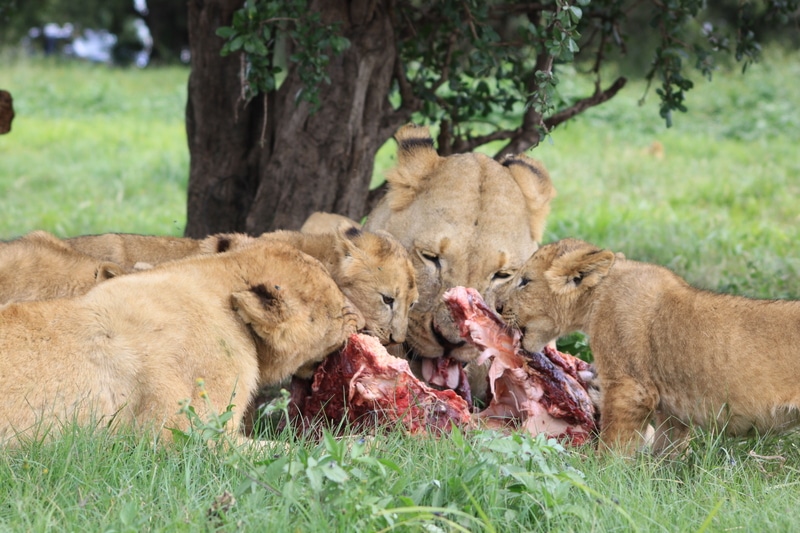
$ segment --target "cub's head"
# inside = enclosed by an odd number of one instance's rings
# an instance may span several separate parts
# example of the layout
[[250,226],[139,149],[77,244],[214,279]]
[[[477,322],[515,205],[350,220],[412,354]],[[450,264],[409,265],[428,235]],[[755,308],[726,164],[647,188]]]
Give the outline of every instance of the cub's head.
[[397,239],[382,231],[370,232],[354,227],[340,229],[336,234],[335,245],[339,247],[342,259],[336,281],[344,293],[362,313],[366,322],[366,332],[376,336],[384,345],[405,342],[407,332],[409,312],[417,302],[418,294],[414,269],[406,250]]
[[259,366],[262,383],[276,383],[302,369],[308,370],[330,353],[342,347],[349,337],[364,327],[364,319],[338,287],[321,263],[291,246],[282,243],[256,242],[235,251],[243,261],[256,266],[255,273],[248,277],[249,289],[235,292],[231,295],[231,307],[259,340]]
[[432,358],[446,355],[462,361],[477,359],[478,351],[463,341],[442,297],[447,289],[460,285],[477,289],[485,298],[506,284],[537,248],[555,191],[547,171],[540,162],[521,155],[499,162],[477,152],[440,157],[436,151],[428,128],[409,125],[399,130],[395,137],[398,144],[398,166],[387,175],[388,192],[368,217],[365,226],[368,230],[385,230],[398,239],[409,252],[416,274],[421,299],[409,315],[408,343],[417,355]]
[[535,252],[504,288],[495,295],[494,304],[506,322],[522,331],[522,347],[531,352],[541,351],[547,343],[565,334],[584,328],[587,313],[592,301],[593,290],[607,275],[616,258],[613,252],[600,249],[588,243],[574,239],[566,239],[544,246]]

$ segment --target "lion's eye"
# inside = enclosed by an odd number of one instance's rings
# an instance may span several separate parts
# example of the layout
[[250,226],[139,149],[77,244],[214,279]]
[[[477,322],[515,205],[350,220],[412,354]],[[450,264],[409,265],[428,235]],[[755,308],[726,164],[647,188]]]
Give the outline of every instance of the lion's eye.
[[493,279],[497,280],[501,280],[510,278],[512,275],[512,273],[503,271],[498,271],[500,272],[497,272],[493,275]]
[[441,264],[439,256],[437,254],[427,251],[420,251],[420,254],[423,259],[434,264],[438,268],[440,268]]
[[519,282],[518,288],[519,287],[523,287],[529,283],[530,281],[530,279],[526,277],[522,277]]
[[384,304],[388,305],[391,308],[395,300],[394,298],[386,295],[382,295],[382,299]]

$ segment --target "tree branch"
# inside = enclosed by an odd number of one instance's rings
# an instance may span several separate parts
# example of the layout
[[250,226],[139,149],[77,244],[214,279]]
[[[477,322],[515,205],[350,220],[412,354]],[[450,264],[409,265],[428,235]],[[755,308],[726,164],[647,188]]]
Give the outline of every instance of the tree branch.
[[401,98],[401,102],[399,107],[391,113],[387,113],[381,121],[379,134],[383,137],[387,138],[391,137],[400,126],[409,120],[412,114],[422,108],[422,101],[415,95],[410,83],[406,77],[401,58],[399,48],[395,52],[393,79],[398,83],[398,90]]
[[364,215],[366,216],[368,214],[376,207],[378,203],[386,193],[388,190],[388,183],[384,181],[381,185],[374,189],[369,191],[365,203],[365,211]]
[[529,120],[524,120],[522,127],[515,131],[509,143],[494,158],[499,159],[509,154],[517,154],[537,145],[540,140],[539,126],[543,125],[546,132],[590,108],[603,103],[614,97],[626,85],[627,79],[623,77],[618,77],[613,84],[606,89],[601,91],[598,84],[596,91],[590,96],[577,101],[572,105],[554,114],[538,123],[534,124],[535,118],[533,114]]
[[454,152],[461,153],[472,151],[477,147],[492,141],[509,139],[521,132],[521,128],[514,130],[498,130],[493,132],[493,133],[465,139],[459,139],[459,143],[454,148]]
[[614,97],[625,85],[628,80],[624,77],[620,77],[615,80],[613,84],[603,91],[596,91],[592,96],[579,100],[569,107],[558,112],[545,119],[544,123],[547,128],[551,129],[590,108],[603,103]]
[[[522,124],[520,128],[516,130],[510,141],[494,158],[498,159],[510,154],[517,154],[523,152],[532,146],[537,145],[541,137],[540,130],[543,125],[543,117],[536,105],[529,105],[523,117]],[[534,94],[538,89],[536,78],[536,72],[540,72],[551,73],[554,59],[553,56],[543,52],[538,55],[536,65],[530,74],[527,84],[529,94]]]

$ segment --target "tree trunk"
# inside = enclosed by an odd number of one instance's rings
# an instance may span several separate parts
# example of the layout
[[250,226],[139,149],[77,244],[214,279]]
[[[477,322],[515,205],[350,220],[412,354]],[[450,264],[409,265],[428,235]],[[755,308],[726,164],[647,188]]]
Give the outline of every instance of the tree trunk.
[[242,57],[237,53],[223,58],[218,54],[224,41],[213,33],[220,26],[229,24],[233,12],[241,6],[241,0],[189,0],[189,29],[192,60],[186,121],[191,160],[190,167],[186,236],[199,237],[215,232],[240,231],[255,234],[275,229],[297,229],[313,211],[331,211],[355,218],[363,217],[375,152],[409,116],[392,110],[388,97],[396,54],[389,0],[320,0],[311,2],[309,9],[319,11],[325,23],[339,22],[342,33],[350,40],[352,46],[339,56],[332,56],[328,71],[331,83],[319,87],[320,108],[313,114],[308,103],[294,103],[303,86],[293,65],[277,92],[255,98],[246,106],[241,99],[240,73]]

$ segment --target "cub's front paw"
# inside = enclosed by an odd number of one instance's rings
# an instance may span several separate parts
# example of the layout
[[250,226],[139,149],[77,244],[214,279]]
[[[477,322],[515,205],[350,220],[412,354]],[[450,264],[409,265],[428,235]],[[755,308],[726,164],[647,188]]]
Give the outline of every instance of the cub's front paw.
[[344,322],[344,330],[347,337],[358,332],[365,327],[365,320],[361,312],[350,302],[348,300],[342,310]]

